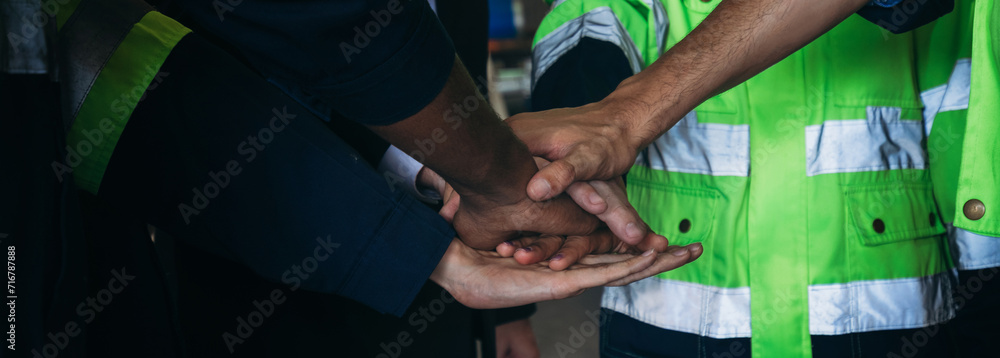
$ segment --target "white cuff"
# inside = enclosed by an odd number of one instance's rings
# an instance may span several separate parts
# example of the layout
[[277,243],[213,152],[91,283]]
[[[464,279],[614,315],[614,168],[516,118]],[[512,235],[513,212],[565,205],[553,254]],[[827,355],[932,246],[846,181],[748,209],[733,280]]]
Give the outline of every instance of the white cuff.
[[423,167],[423,165],[394,146],[390,146],[384,155],[378,167],[378,171],[382,174],[393,191],[398,189],[403,190],[408,193],[425,202],[434,203],[441,199],[439,193],[432,189],[418,189],[416,184],[417,176]]

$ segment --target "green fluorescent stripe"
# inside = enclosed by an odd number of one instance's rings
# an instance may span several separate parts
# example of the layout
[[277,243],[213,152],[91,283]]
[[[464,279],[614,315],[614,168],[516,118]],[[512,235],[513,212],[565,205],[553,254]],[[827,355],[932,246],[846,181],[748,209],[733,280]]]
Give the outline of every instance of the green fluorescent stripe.
[[[70,0],[62,5],[56,5],[59,6],[56,15],[57,25],[57,29],[61,29],[65,23],[71,16],[74,12],[81,0]],[[61,1],[50,1],[54,4],[57,4]]]
[[68,135],[67,143],[71,151],[70,155],[77,154],[81,159],[80,164],[74,167],[74,178],[81,188],[96,195],[109,160],[121,134],[138,101],[152,81],[172,49],[190,30],[160,13],[154,11],[146,14],[132,29],[112,55],[97,77],[91,90],[84,101]]
[[[803,54],[798,52],[746,82],[748,96],[752,104],[748,116],[750,123],[751,159],[750,188],[748,210],[748,246],[751,305],[751,352],[757,358],[786,357],[810,358],[812,354],[808,317],[809,245],[806,207],[809,189],[802,177],[806,164],[805,150],[804,121],[775,120],[783,118],[796,118],[795,105],[801,101],[801,93],[808,93],[802,80]],[[772,91],[782,87],[785,91]]]

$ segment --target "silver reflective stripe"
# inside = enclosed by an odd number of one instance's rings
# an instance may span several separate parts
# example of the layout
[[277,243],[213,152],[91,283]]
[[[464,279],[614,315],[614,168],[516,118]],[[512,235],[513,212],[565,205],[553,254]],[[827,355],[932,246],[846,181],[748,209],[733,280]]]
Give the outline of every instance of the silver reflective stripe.
[[[886,280],[859,281],[845,284],[809,285],[810,333],[816,335],[831,335],[895,329],[913,329],[946,322],[954,317],[951,293],[955,278],[955,270],[923,277]],[[653,277],[622,287],[605,288],[601,306],[627,315],[642,322],[661,328],[719,339],[751,336],[749,287],[722,288]],[[773,314],[782,314],[783,306],[780,300],[773,304]]]
[[642,59],[641,54],[628,33],[623,27],[617,17],[609,7],[599,7],[563,24],[537,42],[533,50],[532,90],[540,77],[563,55],[572,49],[584,38],[591,38],[612,43],[621,49],[627,58],[634,73],[638,73],[642,68]]
[[605,289],[601,306],[620,312],[645,323],[662,328],[715,338],[750,337],[750,294],[749,287],[733,288],[722,288],[653,277],[622,287],[609,287]]
[[1000,237],[994,237],[981,235],[962,229],[953,227],[950,223],[947,226],[952,255],[958,269],[961,270],[976,270],[1000,266]]
[[901,119],[901,109],[897,107],[867,107],[867,119],[859,120],[829,120],[820,125],[807,126],[805,130],[806,144],[807,175],[812,176],[821,174],[904,169],[926,169],[927,155],[922,146],[925,135],[922,121]]
[[921,93],[921,99],[924,105],[925,132],[929,137],[936,114],[943,112],[968,109],[971,84],[971,62],[969,58],[958,60],[947,83],[930,89]]
[[955,316],[951,296],[956,271],[952,270],[934,275],[922,277],[885,280],[859,281],[843,284],[809,285],[810,334],[818,335],[833,335],[884,330],[921,328],[927,326],[946,322]]
[[73,14],[59,31],[60,83],[62,88],[63,116],[67,129],[71,128],[72,123],[98,75],[108,60],[133,27],[147,12],[152,11],[151,7],[142,1],[83,0],[78,5]]
[[699,123],[695,111],[691,111],[673,127],[657,139],[639,155],[636,164],[643,165],[653,169],[685,173],[701,174],[717,176],[738,176],[747,177],[749,173],[749,124],[733,125],[710,123]]

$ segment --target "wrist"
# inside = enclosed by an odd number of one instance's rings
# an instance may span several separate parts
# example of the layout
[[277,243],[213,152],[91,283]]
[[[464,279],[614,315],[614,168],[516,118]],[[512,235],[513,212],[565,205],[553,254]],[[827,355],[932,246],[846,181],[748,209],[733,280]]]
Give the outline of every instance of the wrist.
[[[468,205],[472,207],[491,207],[512,205],[527,199],[526,188],[529,181],[538,169],[526,146],[511,133],[509,137],[492,146],[493,150],[488,152],[489,157],[473,161],[480,164],[470,169],[475,180],[452,186],[462,198],[463,205]],[[509,131],[505,125],[504,130]]]
[[445,253],[431,274],[429,279],[443,288],[453,296],[457,296],[460,292],[455,290],[459,287],[454,280],[461,266],[463,266],[462,262],[464,258],[463,251],[465,245],[457,238],[453,239]]
[[601,108],[605,118],[613,118],[610,122],[616,125],[619,132],[629,146],[636,154],[661,135],[664,130],[657,120],[660,110],[656,107],[660,102],[656,96],[651,95],[652,89],[646,88],[648,81],[642,81],[638,75],[628,78],[620,83],[616,90],[597,103]]

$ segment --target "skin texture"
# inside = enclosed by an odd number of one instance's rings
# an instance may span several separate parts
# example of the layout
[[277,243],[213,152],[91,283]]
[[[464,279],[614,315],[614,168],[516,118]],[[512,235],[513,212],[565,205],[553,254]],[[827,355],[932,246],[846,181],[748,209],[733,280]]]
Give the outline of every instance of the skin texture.
[[728,0],[722,2],[701,24],[648,68],[622,82],[614,92],[601,101],[579,107],[520,114],[509,118],[507,122],[535,155],[554,161],[533,176],[525,192],[534,200],[544,200],[564,192],[572,183],[587,180],[606,180],[623,174],[629,169],[638,153],[703,101],[748,79],[789,55],[827,31],[866,4],[866,0],[817,1],[811,0]]

